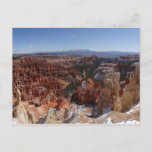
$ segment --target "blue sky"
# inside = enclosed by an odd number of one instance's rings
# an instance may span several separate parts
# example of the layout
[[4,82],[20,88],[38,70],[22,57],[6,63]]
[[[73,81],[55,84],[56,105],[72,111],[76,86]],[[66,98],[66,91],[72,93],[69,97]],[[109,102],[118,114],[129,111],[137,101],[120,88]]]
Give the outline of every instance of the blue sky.
[[140,48],[140,32],[139,28],[13,28],[13,53],[29,53],[34,52],[59,51],[66,50],[85,49],[89,49],[95,51],[114,51],[135,52],[139,52]]

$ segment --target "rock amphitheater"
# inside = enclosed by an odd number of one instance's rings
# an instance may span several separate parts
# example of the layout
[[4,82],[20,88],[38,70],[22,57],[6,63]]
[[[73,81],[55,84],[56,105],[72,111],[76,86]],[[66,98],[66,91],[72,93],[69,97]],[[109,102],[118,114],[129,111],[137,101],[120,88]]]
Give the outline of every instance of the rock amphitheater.
[[[70,123],[74,124],[79,123],[89,123],[106,124],[107,122],[119,124],[119,123],[131,121],[139,122],[140,114],[139,106],[140,96],[139,89],[140,91],[140,67],[138,57],[122,57],[118,60],[112,62],[104,61],[104,62],[94,55],[84,56],[62,55],[33,55],[29,56],[21,56],[19,59],[13,60],[13,87],[12,93],[13,99],[12,103],[14,120],[21,124],[49,124]],[[79,70],[75,65],[79,67],[96,65],[96,69],[92,70],[90,76],[88,70]],[[126,63],[131,58],[131,64],[122,64],[124,59]],[[132,112],[128,112],[135,107],[138,106]],[[65,97],[65,89],[67,94]],[[134,59],[136,59],[134,63]]]

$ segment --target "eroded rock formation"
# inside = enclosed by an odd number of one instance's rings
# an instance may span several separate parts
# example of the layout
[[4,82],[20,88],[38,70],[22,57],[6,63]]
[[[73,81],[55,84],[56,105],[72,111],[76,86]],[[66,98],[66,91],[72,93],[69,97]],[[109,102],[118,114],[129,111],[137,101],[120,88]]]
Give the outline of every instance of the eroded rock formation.
[[82,104],[95,104],[99,102],[100,101],[101,85],[97,82],[95,81],[91,78],[90,78],[86,81],[86,85],[84,87],[78,86],[75,91],[73,95],[73,99],[76,101],[80,102]]
[[140,85],[139,82],[139,64],[137,64],[135,72],[131,73],[130,72],[129,81],[128,86],[127,84],[123,92],[121,99],[122,110],[120,111],[125,111],[132,107],[133,105],[138,103],[139,101],[140,96],[139,95],[139,90],[140,92],[139,85]]
[[118,112],[122,111],[122,112],[127,110],[133,106],[133,105],[138,103],[139,101],[139,64],[137,63],[136,65],[135,72],[131,72],[129,75],[129,79],[126,79],[125,82],[121,83],[120,84],[121,88],[119,92],[119,95],[120,97],[116,99],[120,99],[115,103],[114,101],[113,107],[115,111],[120,111]]
[[[140,83],[139,74],[140,72],[139,67],[139,63],[134,63],[133,65],[114,63],[116,62],[110,62],[98,64],[98,68],[93,71],[94,76],[88,78],[88,73],[84,70],[80,75],[78,69],[74,69],[72,65],[76,63],[78,65],[88,64],[89,66],[93,63],[99,58],[93,55],[80,57],[68,56],[46,56],[40,57],[42,56],[27,57],[23,57],[19,60],[13,61],[13,117],[17,119],[19,123],[29,124],[54,123],[96,123],[104,121],[102,118],[98,120],[94,117],[99,117],[103,114],[108,112],[112,110],[115,115],[119,114],[126,111],[139,102],[139,87]],[[71,93],[66,98],[64,95],[64,91],[67,86],[71,86],[67,89]]]

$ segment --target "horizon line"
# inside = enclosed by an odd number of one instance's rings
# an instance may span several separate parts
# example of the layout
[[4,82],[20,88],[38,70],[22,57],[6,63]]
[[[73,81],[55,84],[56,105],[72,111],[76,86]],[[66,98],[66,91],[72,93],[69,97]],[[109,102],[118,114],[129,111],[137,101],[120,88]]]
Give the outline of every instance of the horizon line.
[[13,50],[13,54],[25,54],[40,53],[50,53],[53,52],[51,53],[58,52],[63,52],[78,51],[85,51],[100,52],[115,52],[130,53],[140,53],[140,50],[134,50],[130,51],[124,50],[126,51],[116,50],[108,50],[104,51],[106,50],[102,51],[104,50],[100,51],[87,49],[70,49],[66,50],[47,50],[41,51],[43,50],[39,51],[26,52],[27,51],[29,50],[23,50],[21,51],[26,51],[24,52],[14,52]]

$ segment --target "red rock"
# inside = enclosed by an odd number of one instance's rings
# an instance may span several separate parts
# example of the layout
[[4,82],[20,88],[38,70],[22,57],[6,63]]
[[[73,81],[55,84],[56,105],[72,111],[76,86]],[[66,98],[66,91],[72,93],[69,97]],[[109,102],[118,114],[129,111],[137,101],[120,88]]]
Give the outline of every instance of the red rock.
[[101,85],[97,82],[95,81],[91,78],[89,78],[86,82],[86,86],[84,87],[80,87],[80,86],[76,88],[75,93],[73,95],[73,99],[76,101],[80,102],[82,104],[95,104],[99,102],[100,98],[101,89]]

